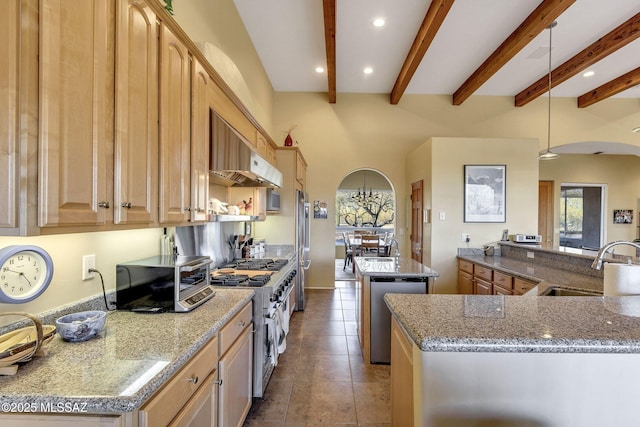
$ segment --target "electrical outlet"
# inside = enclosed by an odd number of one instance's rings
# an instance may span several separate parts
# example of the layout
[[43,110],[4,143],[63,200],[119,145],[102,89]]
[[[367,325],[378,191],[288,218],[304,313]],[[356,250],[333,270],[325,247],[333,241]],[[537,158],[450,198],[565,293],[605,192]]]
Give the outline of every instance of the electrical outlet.
[[84,255],[82,258],[82,281],[88,280],[92,280],[95,276],[95,272],[89,272],[89,269],[95,269],[96,263],[96,257],[95,253],[90,255]]
[[470,234],[468,233],[462,233],[461,238],[462,242],[470,242]]
[[439,220],[443,221],[446,220],[446,212],[444,211],[440,211],[439,214]]
[[527,258],[534,259],[535,257],[535,256],[534,252],[527,251]]

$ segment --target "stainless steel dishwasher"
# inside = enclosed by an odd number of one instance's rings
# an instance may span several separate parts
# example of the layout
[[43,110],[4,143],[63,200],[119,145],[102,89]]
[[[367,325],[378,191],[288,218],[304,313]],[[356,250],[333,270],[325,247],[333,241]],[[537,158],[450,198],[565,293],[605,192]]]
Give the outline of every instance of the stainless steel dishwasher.
[[391,314],[383,298],[385,293],[420,294],[424,294],[428,293],[428,277],[378,277],[370,277],[371,300],[370,351],[370,357],[371,363],[380,363],[391,364],[391,350],[390,346],[391,338]]

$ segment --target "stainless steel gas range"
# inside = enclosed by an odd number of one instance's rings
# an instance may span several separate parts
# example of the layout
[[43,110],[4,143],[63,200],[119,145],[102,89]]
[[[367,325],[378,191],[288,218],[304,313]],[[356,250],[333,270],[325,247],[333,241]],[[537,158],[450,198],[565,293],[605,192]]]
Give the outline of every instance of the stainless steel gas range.
[[295,260],[281,259],[238,259],[230,262],[211,272],[211,285],[223,287],[251,287],[256,291],[253,300],[253,319],[255,331],[254,335],[253,392],[253,397],[262,397],[274,368],[277,364],[279,354],[286,350],[286,336],[288,332],[288,323],[296,302],[295,288],[296,266]]

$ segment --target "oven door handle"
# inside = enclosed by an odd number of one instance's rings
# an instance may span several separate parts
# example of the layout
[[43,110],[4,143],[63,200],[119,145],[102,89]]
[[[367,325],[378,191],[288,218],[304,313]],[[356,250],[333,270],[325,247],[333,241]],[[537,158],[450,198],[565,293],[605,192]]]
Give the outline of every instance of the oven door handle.
[[207,260],[207,261],[194,265],[186,265],[180,266],[180,270],[182,271],[189,272],[194,271],[201,268],[212,264],[214,260]]

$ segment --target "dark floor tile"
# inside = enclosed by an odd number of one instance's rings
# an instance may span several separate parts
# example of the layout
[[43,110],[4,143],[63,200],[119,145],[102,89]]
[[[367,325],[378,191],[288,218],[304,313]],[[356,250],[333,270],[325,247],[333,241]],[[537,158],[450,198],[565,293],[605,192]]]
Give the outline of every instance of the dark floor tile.
[[304,383],[294,383],[291,399],[286,418],[286,423],[299,422],[324,424],[331,423],[356,423],[356,417],[352,386],[352,382],[326,382]]
[[356,404],[356,410],[358,423],[390,423],[391,419],[390,415],[391,413],[390,384],[386,383],[353,383],[354,396]]
[[317,311],[317,310],[305,312],[305,320],[330,320],[343,321],[344,319],[343,314],[343,310],[337,309],[326,309],[328,310]]
[[328,354],[345,355],[349,354],[347,343],[347,337],[343,336],[331,336],[329,335],[325,336],[319,335],[321,336],[304,336],[301,348],[301,354],[315,354],[319,355],[324,354]]
[[293,381],[270,381],[264,394],[263,398],[258,398],[253,400],[253,404],[247,418],[250,421],[275,422],[284,423],[293,385]]
[[345,355],[329,355],[301,354],[297,368],[295,382],[312,382],[335,381],[351,381],[351,373],[349,356]]
[[390,383],[390,365],[378,364],[365,364],[361,356],[350,356],[352,378],[354,382],[379,382]]
[[312,319],[314,320],[309,320],[303,325],[304,331],[304,335],[308,336],[311,335],[346,335],[345,328],[345,323],[342,321],[334,321],[318,320]]

